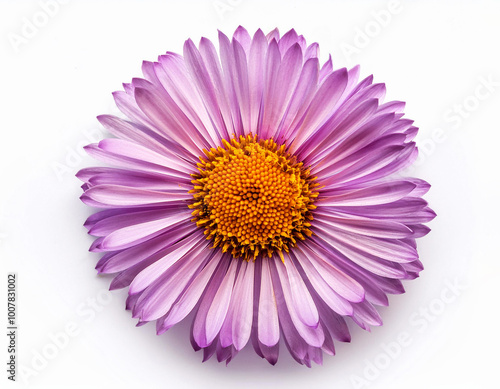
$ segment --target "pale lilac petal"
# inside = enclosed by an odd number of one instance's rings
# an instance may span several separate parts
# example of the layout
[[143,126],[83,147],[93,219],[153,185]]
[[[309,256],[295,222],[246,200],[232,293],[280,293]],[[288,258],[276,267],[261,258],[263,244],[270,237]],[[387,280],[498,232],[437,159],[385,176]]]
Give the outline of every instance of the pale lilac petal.
[[167,91],[176,104],[180,107],[187,117],[214,147],[220,141],[221,136],[214,126],[204,105],[204,103],[194,84],[190,80],[188,70],[182,57],[167,54],[159,57],[158,62],[154,64],[154,71],[163,88]]
[[[273,285],[276,289],[277,282],[281,285],[282,293],[282,300],[278,302],[278,313],[280,317],[280,324],[281,320],[280,308],[284,308],[283,303],[286,307],[286,309],[289,313],[292,325],[303,340],[309,345],[319,347],[323,344],[324,338],[324,334],[318,321],[315,326],[310,326],[303,322],[302,317],[307,317],[308,315],[307,311],[314,312],[312,307],[303,307],[296,304],[292,297],[292,288],[283,264],[279,261],[272,261],[271,268],[273,279]],[[312,313],[311,320],[306,320],[313,322],[314,320],[314,313]],[[303,310],[299,316],[298,310]]]
[[319,63],[317,58],[313,58],[306,61],[302,69],[298,82],[284,116],[280,125],[280,130],[277,138],[283,141],[288,141],[293,129],[297,126],[314,96],[317,89],[318,76],[319,72]]
[[364,301],[354,306],[354,313],[352,317],[355,322],[362,328],[369,331],[371,326],[378,326],[382,325],[382,320],[379,314],[373,306],[367,301]]
[[[209,147],[208,143],[200,137],[194,127],[180,111],[173,102],[171,103],[152,90],[137,86],[134,90],[134,95],[138,105],[153,123],[158,128],[170,139],[172,139],[194,155],[202,155],[202,147]],[[199,142],[195,142],[193,138],[198,138]]]
[[177,215],[179,213],[186,212],[186,210],[181,207],[178,209],[152,209],[129,211],[125,213],[114,214],[108,215],[95,222],[89,229],[89,234],[96,236],[105,236],[117,230],[124,228],[151,221],[154,221]]
[[169,313],[159,327],[158,332],[163,332],[186,317],[192,310],[202,295],[211,277],[215,274],[215,270],[217,266],[220,266],[222,258],[222,254],[219,252],[215,252],[210,260],[201,272],[196,277],[177,302],[172,307]]
[[266,39],[270,42],[273,40],[275,40],[277,43],[280,39],[280,34],[278,28],[275,28],[266,35]]
[[211,275],[212,277],[210,281],[204,290],[204,294],[200,299],[200,303],[193,322],[191,331],[194,342],[199,348],[206,347],[213,342],[207,341],[206,324],[206,317],[210,308],[213,304],[213,301],[228,271],[228,267],[236,261],[230,261],[230,256],[224,255],[216,271]]
[[175,143],[149,128],[135,123],[129,122],[111,115],[100,115],[97,118],[102,125],[111,133],[116,136],[123,139],[134,142],[147,148],[157,153],[162,154],[169,158],[170,164],[178,170],[188,172],[192,172],[192,166],[184,161],[184,159],[195,161],[194,156]]
[[340,241],[320,228],[315,229],[315,233],[328,244],[333,257],[341,255],[372,273],[385,277],[403,279],[406,277],[406,273],[403,267],[399,264],[391,261],[383,260],[371,255],[368,255]]
[[103,167],[101,168],[91,168],[90,172],[86,169],[82,169],[80,172],[91,175],[87,178],[87,186],[85,190],[98,185],[115,185],[132,187],[158,191],[175,192],[183,192],[191,190],[192,186],[183,181],[179,181],[167,180],[160,175],[149,172],[136,172],[129,170]]
[[130,247],[143,242],[159,235],[163,233],[163,231],[180,222],[186,221],[190,219],[190,213],[185,211],[183,212],[178,212],[174,214],[158,220],[147,221],[118,229],[110,233],[105,237],[100,246],[106,250],[118,250]]
[[[395,119],[394,113],[386,113],[388,114],[374,116],[369,119],[354,132],[346,136],[330,146],[326,147],[322,154],[328,158],[319,159],[315,166],[315,171],[318,172],[350,155],[376,140],[380,135]],[[316,158],[311,158],[311,160],[316,160]]]
[[319,56],[319,45],[315,42],[308,46],[304,54],[304,61],[306,61],[311,58],[318,58]]
[[[347,183],[358,182],[361,178],[369,177],[374,181],[378,176],[374,174],[382,169],[396,165],[402,160],[403,164],[411,155],[415,148],[413,144],[407,145],[403,145],[405,138],[404,136],[393,135],[383,138],[384,144],[379,147],[376,145],[370,145],[346,158],[338,163],[334,164],[318,173],[318,179],[319,177],[327,188],[342,186],[341,184]],[[380,149],[381,153],[376,152],[375,149]],[[365,178],[364,182],[369,181]]]
[[373,237],[393,239],[399,239],[408,237],[412,233],[411,229],[402,223],[389,220],[376,220],[355,216],[351,216],[347,217],[330,210],[325,207],[320,208],[315,212],[316,220],[323,220],[328,223],[329,226],[350,232]]
[[274,293],[273,288],[269,264],[269,260],[263,260],[262,263],[260,298],[258,305],[258,337],[260,342],[269,347],[270,347],[278,343],[280,334],[279,327],[277,305]]
[[300,253],[303,249],[305,256],[302,257],[304,262],[309,262],[312,266],[325,281],[338,295],[351,302],[361,302],[364,298],[365,292],[362,286],[357,281],[334,266],[321,256],[327,253],[319,251],[317,247],[316,250],[305,244],[296,252]]
[[167,313],[182,292],[190,283],[193,277],[204,264],[208,255],[203,260],[203,253],[206,249],[208,245],[206,241],[200,241],[196,247],[181,259],[182,263],[167,277],[162,277],[150,285],[147,289],[143,291],[137,303],[137,312],[133,312],[135,317],[140,317],[141,320],[148,321],[156,320]]
[[400,180],[374,185],[366,188],[354,190],[336,195],[333,194],[321,200],[321,206],[364,206],[384,204],[396,201],[409,194],[416,186],[416,185],[408,181]]
[[276,138],[279,131],[279,127],[297,84],[302,68],[302,52],[299,45],[295,43],[285,54],[283,60],[276,76],[276,84],[271,97],[268,98],[269,104],[266,108],[265,114],[262,125],[262,133],[266,133],[272,138]]
[[246,345],[250,337],[252,325],[254,282],[255,267],[254,262],[250,261],[251,262],[243,262],[242,267],[239,272],[237,281],[235,287],[233,298],[236,304],[233,310],[232,327],[232,337],[235,349],[240,350]]
[[[291,301],[294,305],[299,318],[307,325],[311,327],[316,327],[319,322],[319,315],[312,299],[302,278],[296,268],[294,262],[290,256],[287,256],[288,261],[285,261],[284,268],[286,271],[286,277],[290,285]],[[282,272],[282,265],[278,264],[277,267],[281,280],[285,277]]]
[[313,98],[305,116],[300,126],[292,131],[292,135],[294,139],[290,149],[295,153],[300,153],[301,146],[318,127],[320,125],[331,116],[347,84],[348,75],[347,70],[343,68],[329,75],[320,87]]
[[311,284],[311,286],[325,303],[334,311],[342,315],[352,315],[353,311],[352,305],[346,300],[339,296],[328,284],[304,254],[303,254],[300,249],[294,251],[295,256],[303,269],[307,279]]
[[91,144],[84,148],[88,154],[101,161],[111,164],[130,169],[134,171],[141,171],[161,175],[168,179],[174,179],[178,181],[188,183],[190,182],[186,174],[165,166],[158,165],[131,158],[118,154],[103,150],[98,144]]
[[256,132],[260,137],[265,139],[269,137],[268,130],[269,129],[265,122],[264,122],[269,115],[269,111],[273,108],[272,100],[274,91],[277,87],[276,84],[281,62],[281,58],[278,45],[274,40],[269,45],[267,52],[267,56],[264,70],[265,72],[262,104],[261,113],[263,123],[261,125]]
[[113,92],[113,96],[115,103],[121,112],[128,118],[132,120],[142,126],[149,128],[155,128],[153,123],[141,110],[137,105],[132,93],[128,93],[123,91],[117,91]]
[[375,112],[378,106],[378,99],[368,99],[363,101],[360,105],[353,108],[349,115],[345,115],[342,111],[342,107],[320,128],[301,146],[300,153],[304,155],[314,156],[304,160],[308,163],[315,163],[330,151],[331,146],[340,139],[357,130],[370,119]]
[[323,65],[320,70],[319,75],[319,81],[318,79],[319,84],[322,84],[327,77],[332,73],[333,73],[333,69],[332,58],[330,54],[328,59]]
[[162,204],[184,200],[188,200],[193,197],[186,193],[162,192],[129,187],[125,187],[117,185],[98,185],[87,190],[86,195],[92,200],[110,206],[124,207],[145,205],[158,204]]
[[278,43],[280,52],[283,54],[287,52],[289,48],[298,43],[299,39],[298,35],[294,29],[291,29],[286,33],[282,36]]
[[146,288],[159,277],[171,266],[194,247],[203,237],[202,233],[197,232],[170,247],[167,254],[157,261],[140,272],[135,278],[130,287],[129,293],[134,294],[140,292]]
[[[228,37],[219,31],[219,48],[222,71],[222,81],[225,89],[225,93],[228,98],[230,107],[233,127],[229,134],[234,137],[234,136],[238,137],[244,134],[243,126],[237,92],[235,83],[233,81],[237,82],[235,69],[236,65],[235,53],[234,52]],[[244,61],[240,58],[239,63]],[[235,44],[239,47],[239,42]],[[248,107],[244,107],[244,109],[248,109]]]
[[247,135],[251,133],[253,129],[251,125],[251,107],[249,83],[247,58],[244,50],[238,41],[233,41],[232,45],[234,58],[234,65],[232,68],[233,82],[240,110],[241,119],[243,130],[243,134]]
[[205,322],[206,339],[210,344],[218,333],[219,333],[227,313],[231,299],[235,276],[236,273],[237,261],[232,261],[229,268],[216,293],[206,315]]
[[178,158],[175,158],[171,163],[172,155],[170,158],[156,153],[147,148],[125,140],[117,139],[105,139],[99,142],[99,148],[107,152],[127,158],[143,161],[144,162],[161,166],[167,166],[173,170],[178,170],[179,174],[186,173],[182,176],[186,177],[190,174],[194,172],[193,167],[189,168],[181,163],[177,163]]
[[259,119],[264,88],[264,75],[265,63],[267,56],[268,43],[263,33],[260,29],[254,34],[250,49],[248,63],[248,74],[250,98],[251,129],[256,129],[260,127]]
[[318,220],[317,227],[325,231],[336,240],[341,243],[361,251],[372,255],[378,258],[400,263],[411,262],[418,258],[418,254],[414,248],[397,240],[381,239],[365,236],[360,236],[356,234],[344,231],[341,229],[333,227],[327,223],[319,221]]
[[206,109],[218,132],[223,138],[229,138],[233,127],[230,111],[222,80],[221,70],[219,61],[217,57],[215,48],[211,42],[203,38],[200,43],[200,50],[199,52],[191,40],[186,41],[184,48],[184,55],[187,68],[196,85],[205,105]]
[[233,39],[237,41],[238,41],[241,46],[245,51],[248,54],[250,50],[251,42],[252,44],[252,39],[250,35],[246,29],[240,25],[235,31],[233,35]]
[[123,250],[109,253],[103,256],[103,262],[99,261],[97,268],[99,272],[106,273],[114,273],[123,271],[148,258],[152,255],[168,248],[178,241],[178,235],[171,233],[173,228],[179,234],[183,236],[193,233],[195,230],[192,223],[188,221],[182,223],[178,223],[167,229],[161,234],[144,242]]

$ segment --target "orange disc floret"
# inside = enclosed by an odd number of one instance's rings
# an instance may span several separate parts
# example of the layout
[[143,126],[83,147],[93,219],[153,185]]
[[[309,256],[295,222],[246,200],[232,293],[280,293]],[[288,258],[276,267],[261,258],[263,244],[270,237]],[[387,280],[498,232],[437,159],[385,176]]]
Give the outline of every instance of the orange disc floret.
[[314,190],[318,185],[307,169],[285,150],[285,144],[279,147],[272,139],[260,140],[254,134],[229,141],[222,139],[222,146],[204,151],[205,156],[200,157],[198,168],[199,173],[193,175],[194,188],[189,192],[193,194],[194,201],[190,206],[193,210],[194,221],[200,227],[206,228],[204,232],[208,239],[213,239],[215,247],[221,247],[224,252],[231,250],[232,256],[254,259],[261,253],[270,257],[276,251],[283,260],[282,250],[288,252],[289,248],[295,246],[296,242],[312,234],[308,228],[313,217],[311,211],[316,208],[313,203],[318,194]]

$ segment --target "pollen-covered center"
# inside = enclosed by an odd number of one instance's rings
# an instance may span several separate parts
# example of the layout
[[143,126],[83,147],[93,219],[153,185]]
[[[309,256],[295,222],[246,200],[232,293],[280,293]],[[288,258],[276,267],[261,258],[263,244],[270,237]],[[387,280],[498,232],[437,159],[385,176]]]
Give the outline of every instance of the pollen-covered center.
[[204,150],[205,156],[200,157],[198,165],[199,173],[193,175],[194,188],[191,192],[195,201],[191,206],[197,225],[206,228],[204,232],[208,239],[214,239],[214,247],[221,247],[223,252],[230,251],[234,257],[256,258],[261,252],[270,257],[275,250],[283,260],[282,250],[288,252],[289,247],[293,247],[298,239],[302,240],[311,235],[310,222],[313,218],[311,211],[316,207],[312,204],[319,193],[312,191],[318,185],[310,175],[310,170],[304,169],[302,163],[285,151],[285,145],[279,146],[272,140],[258,140],[256,136],[249,135],[238,140],[232,139],[230,143],[223,139],[223,147],[213,148],[209,151]]

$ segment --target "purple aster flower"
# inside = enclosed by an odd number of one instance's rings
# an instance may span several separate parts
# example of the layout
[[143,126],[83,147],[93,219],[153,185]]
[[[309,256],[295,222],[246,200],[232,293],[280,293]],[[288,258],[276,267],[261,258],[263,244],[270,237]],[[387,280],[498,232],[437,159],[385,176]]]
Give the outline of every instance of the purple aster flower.
[[118,107],[127,118],[104,115],[97,118],[115,137],[85,147],[90,155],[112,166],[81,169],[77,176],[84,182],[82,202],[103,209],[89,217],[85,225],[96,238],[90,251],[104,253],[97,265],[98,273],[115,274],[110,289],[130,288],[126,306],[142,324],[156,320],[157,334],[162,334],[195,310],[190,339],[195,350],[202,349],[204,361],[215,354],[219,361],[229,361],[250,342],[259,356],[276,364],[281,339],[294,359],[302,364],[322,363],[322,353],[335,354],[334,341],[351,341],[346,321],[348,317],[365,330],[383,323],[375,307],[388,305],[387,294],[404,293],[401,280],[415,279],[423,268],[416,250],[416,240],[430,231],[424,224],[436,216],[421,197],[430,187],[424,180],[395,176],[415,159],[417,152],[413,139],[418,131],[411,120],[403,118],[404,102],[383,102],[385,85],[372,83],[372,75],[359,81],[359,68],[333,70],[331,58],[320,67],[318,43],[309,44],[292,29],[281,38],[277,29],[266,35],[259,29],[252,37],[240,26],[231,40],[220,32],[218,52],[210,40],[202,38],[198,48],[190,39],[185,43],[183,56],[169,52],[159,57],[158,62],[143,62],[144,78],[135,78],[114,96]]

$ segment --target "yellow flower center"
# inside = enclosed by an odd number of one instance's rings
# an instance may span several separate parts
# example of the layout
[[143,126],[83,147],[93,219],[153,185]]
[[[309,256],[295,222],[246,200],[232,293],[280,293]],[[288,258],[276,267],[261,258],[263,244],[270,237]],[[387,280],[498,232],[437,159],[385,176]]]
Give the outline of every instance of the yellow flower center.
[[204,234],[215,242],[213,247],[221,247],[223,252],[230,250],[235,258],[255,259],[261,252],[271,257],[273,252],[277,252],[283,261],[282,249],[288,252],[289,248],[295,246],[297,239],[303,240],[312,234],[308,228],[313,217],[311,211],[316,208],[313,203],[318,194],[312,190],[318,186],[308,169],[304,169],[302,163],[285,151],[285,145],[279,146],[272,140],[258,140],[257,136],[249,135],[230,142],[222,140],[223,146],[209,151],[203,150],[206,155],[199,158],[198,169],[199,173],[192,175],[194,187],[191,191],[194,201],[190,206],[197,226],[205,228]]

